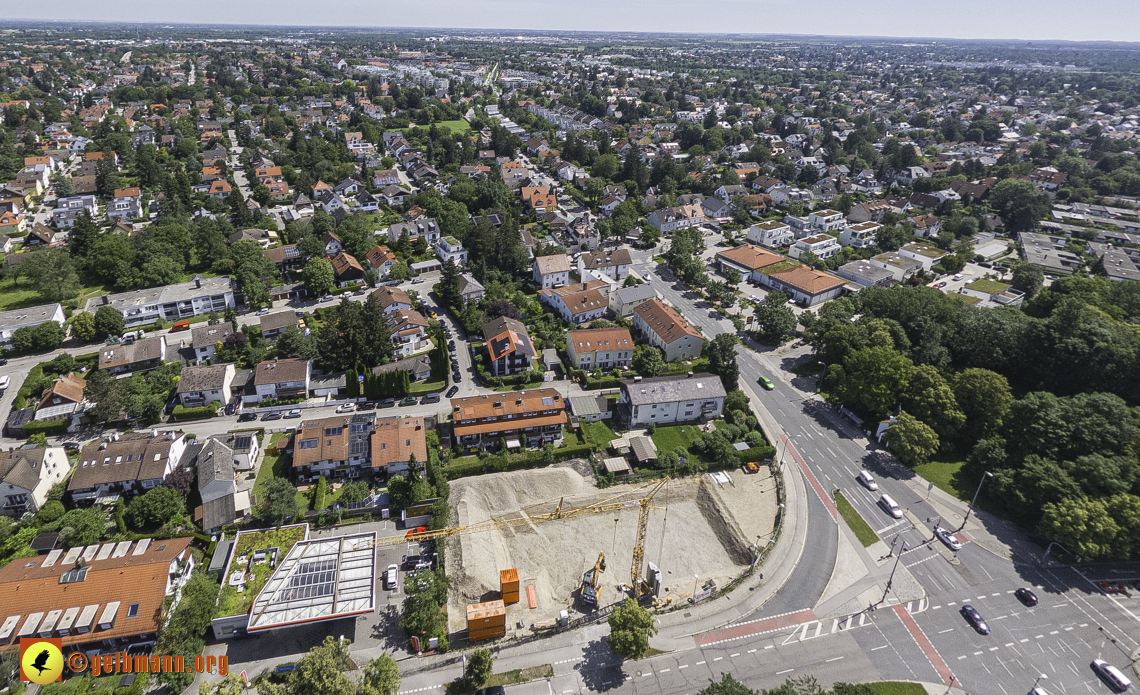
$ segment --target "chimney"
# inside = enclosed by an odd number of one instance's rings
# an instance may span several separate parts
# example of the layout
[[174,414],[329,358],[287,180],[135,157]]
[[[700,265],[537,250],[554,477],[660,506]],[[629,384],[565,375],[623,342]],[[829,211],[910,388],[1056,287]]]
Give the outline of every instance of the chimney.
[[102,295],[101,300],[101,304],[104,305],[109,305],[110,301],[109,299],[110,295]]
[[687,374],[687,378],[692,378],[694,374],[692,371],[688,371]]
[[195,287],[197,288],[201,288],[201,275],[196,275],[194,278]]

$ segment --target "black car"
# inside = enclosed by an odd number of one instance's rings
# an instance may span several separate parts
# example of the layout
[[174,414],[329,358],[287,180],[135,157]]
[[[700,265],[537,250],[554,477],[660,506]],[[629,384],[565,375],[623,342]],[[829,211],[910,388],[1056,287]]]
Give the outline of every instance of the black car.
[[243,413],[238,416],[237,422],[248,422],[257,420],[257,413]]
[[988,635],[990,632],[990,628],[984,619],[977,610],[968,604],[961,607],[960,611],[963,616],[974,628],[979,634]]
[[384,408],[394,407],[396,402],[394,398],[389,398],[381,400],[379,404],[379,408],[383,409]]
[[456,346],[454,340],[449,340],[448,344],[447,346],[449,350],[454,350]]
[[0,358],[0,366],[5,366],[8,364],[8,360],[4,358]]
[[446,397],[450,399],[459,391],[458,386],[453,386],[446,392]]
[[373,410],[376,408],[376,402],[366,401],[358,404],[357,409],[358,411]]
[[1038,599],[1032,591],[1026,588],[1019,588],[1014,592],[1016,597],[1024,604],[1030,607],[1038,605]]
[[505,689],[501,686],[494,686],[486,688],[475,691],[474,695],[505,695]]
[[278,420],[282,418],[282,413],[278,412],[272,412],[264,414],[260,421],[267,421]]
[[79,442],[72,441],[68,441],[63,444],[64,448],[69,451],[76,451],[80,450],[81,446]]
[[409,396],[402,399],[399,403],[400,407],[415,405],[418,403],[418,399],[413,396]]
[[236,412],[237,404],[233,403],[229,403],[225,408],[225,415],[232,415]]
[[436,403],[440,402],[440,395],[437,393],[425,395],[421,401],[421,404],[429,404]]

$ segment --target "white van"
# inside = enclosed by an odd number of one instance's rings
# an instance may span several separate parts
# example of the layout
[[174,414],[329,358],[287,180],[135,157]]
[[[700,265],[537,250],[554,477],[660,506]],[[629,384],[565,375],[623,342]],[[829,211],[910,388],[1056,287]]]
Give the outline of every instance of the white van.
[[861,470],[857,477],[860,483],[873,492],[878,490],[878,485],[873,476],[867,470]]
[[1116,692],[1123,692],[1129,689],[1132,684],[1131,680],[1122,672],[1116,667],[1100,659],[1095,659],[1091,664],[1093,668],[1103,680],[1107,682]]
[[879,505],[894,518],[899,519],[903,517],[903,511],[895,501],[888,494],[883,494],[879,500]]

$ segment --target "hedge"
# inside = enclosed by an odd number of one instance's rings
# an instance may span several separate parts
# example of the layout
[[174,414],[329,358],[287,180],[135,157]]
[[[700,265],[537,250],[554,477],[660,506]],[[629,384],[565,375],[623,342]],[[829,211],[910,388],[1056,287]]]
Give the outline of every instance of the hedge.
[[[545,453],[540,450],[518,455],[508,458],[505,463],[499,463],[504,459],[500,456],[491,456],[481,459],[477,458],[469,461],[453,461],[444,468],[448,480],[494,472],[501,472],[535,468],[545,465]],[[590,445],[577,445],[554,449],[554,462],[562,461],[573,458],[587,458],[594,452]]]
[[70,422],[70,418],[61,418],[61,419],[41,421],[34,421],[29,422],[22,427],[26,435],[30,435],[36,433],[43,433],[46,435],[58,435],[65,434]]
[[[772,458],[775,452],[774,447],[766,446],[759,446],[736,452],[740,462],[760,462],[766,459]],[[713,469],[712,464],[709,469]]]
[[218,402],[212,402],[205,406],[187,408],[181,405],[174,406],[173,417],[180,420],[186,420],[201,419],[215,416],[219,408]]

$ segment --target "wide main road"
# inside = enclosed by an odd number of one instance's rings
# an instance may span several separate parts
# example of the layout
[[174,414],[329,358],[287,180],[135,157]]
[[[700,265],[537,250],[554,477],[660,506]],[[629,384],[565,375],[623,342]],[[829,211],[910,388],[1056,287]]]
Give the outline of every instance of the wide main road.
[[[932,536],[935,523],[954,531],[963,526],[964,505],[938,490],[932,490],[873,443],[855,425],[814,394],[814,379],[793,376],[789,370],[800,357],[741,345],[737,352],[742,385],[755,385],[761,375],[773,380],[774,391],[758,391],[760,404],[778,422],[794,452],[777,448],[789,474],[802,462],[809,480],[809,536],[814,544],[802,554],[796,577],[760,613],[767,616],[813,607],[817,595],[811,583],[819,574],[829,575],[834,564],[833,520],[820,502],[838,488],[888,546],[909,548],[899,561],[921,585],[926,598],[911,605],[874,612],[874,629],[854,629],[830,639],[836,650],[852,639],[880,677],[950,682],[973,693],[1026,693],[1041,673],[1050,678],[1042,682],[1050,692],[1108,692],[1088,667],[1094,657],[1125,667],[1140,647],[1140,599],[1105,596],[1092,580],[1109,579],[1133,582],[1140,574],[1136,566],[1075,569],[1037,566],[1043,550],[1027,542],[1018,528],[984,514],[974,514],[957,536],[964,546],[955,554]],[[708,338],[735,329],[698,302],[646,253],[634,253],[635,269]],[[979,635],[958,613],[964,604],[971,604],[990,622],[991,634]],[[892,519],[876,503],[882,492],[889,494],[907,511],[903,520]],[[1012,594],[1019,587],[1030,587],[1041,600],[1037,607],[1025,607]],[[877,478],[881,491],[870,492],[854,479],[860,469],[869,469]],[[899,630],[915,639],[894,639],[880,631]],[[842,660],[852,667],[861,662],[847,656]]]

